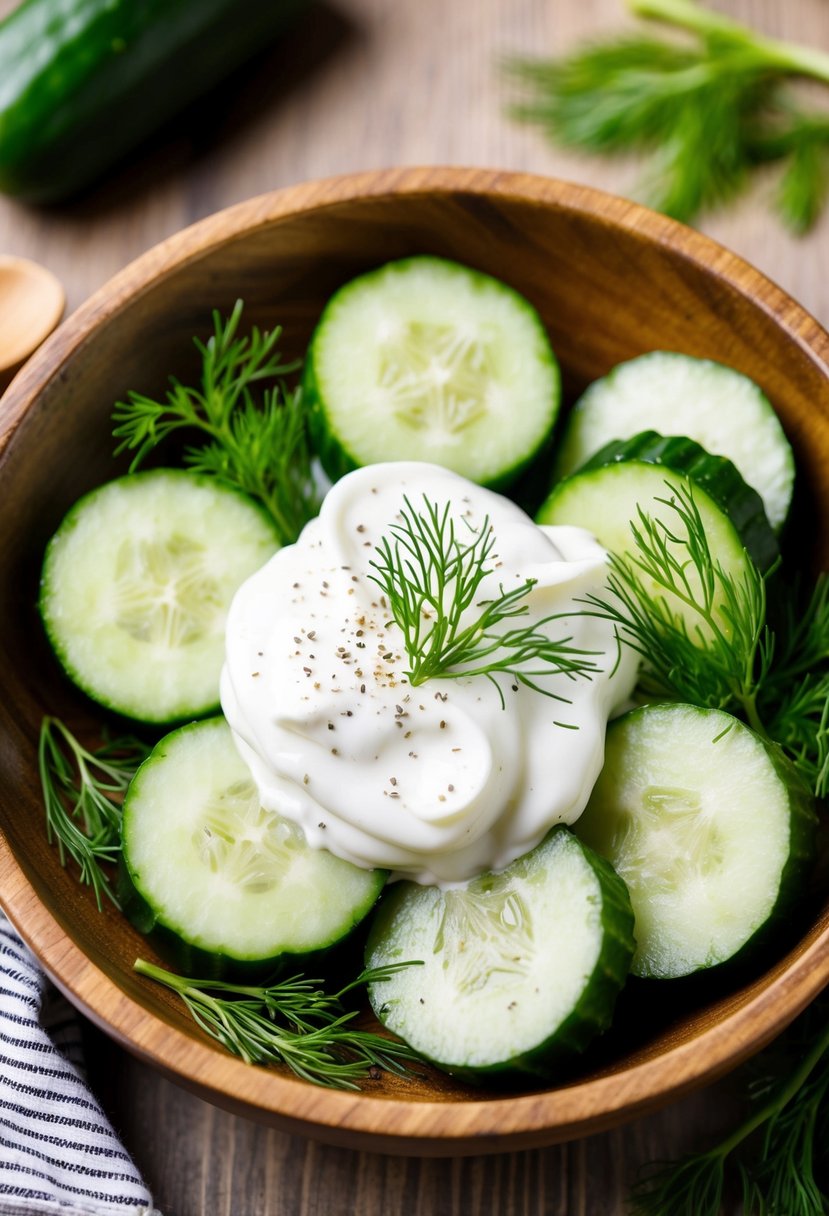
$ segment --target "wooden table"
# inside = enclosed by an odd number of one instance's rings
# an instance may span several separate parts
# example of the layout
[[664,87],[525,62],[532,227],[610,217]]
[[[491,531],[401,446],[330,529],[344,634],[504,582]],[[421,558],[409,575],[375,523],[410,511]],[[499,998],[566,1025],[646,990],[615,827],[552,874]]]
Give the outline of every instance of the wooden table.
[[[0,251],[31,256],[49,266],[65,283],[71,309],[132,258],[171,232],[236,200],[301,179],[396,163],[462,163],[513,168],[576,178],[623,193],[634,188],[636,167],[621,163],[609,165],[551,150],[536,131],[516,126],[502,115],[510,93],[497,65],[505,55],[563,51],[579,39],[624,25],[620,0],[322,0],[302,24],[259,64],[224,87],[103,188],[69,207],[40,212],[0,200]],[[442,1161],[393,1159],[332,1148],[278,1133],[210,1107],[125,1055],[99,1035],[91,1034],[93,1079],[166,1216],[314,1216],[352,1211],[360,1216],[542,1216],[617,1216],[630,1178],[641,1161],[681,1151],[723,1117],[729,1091],[722,1085],[617,1131],[567,1146],[505,1156]],[[829,216],[806,241],[796,241],[771,219],[764,204],[774,184],[770,178],[729,213],[706,219],[703,228],[756,264],[829,324]],[[817,0],[720,0],[719,7],[772,33],[829,48],[829,5]],[[0,0],[0,16],[14,8],[14,0]]]

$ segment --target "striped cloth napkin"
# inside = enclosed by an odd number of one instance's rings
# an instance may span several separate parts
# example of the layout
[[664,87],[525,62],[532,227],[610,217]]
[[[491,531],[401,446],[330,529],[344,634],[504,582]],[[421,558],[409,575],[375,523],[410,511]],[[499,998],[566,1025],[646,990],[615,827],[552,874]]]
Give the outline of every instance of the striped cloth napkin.
[[82,1051],[77,1017],[67,1002],[50,988],[32,956],[0,912],[0,1216],[159,1216],[132,1160],[121,1145],[103,1111],[83,1081]]

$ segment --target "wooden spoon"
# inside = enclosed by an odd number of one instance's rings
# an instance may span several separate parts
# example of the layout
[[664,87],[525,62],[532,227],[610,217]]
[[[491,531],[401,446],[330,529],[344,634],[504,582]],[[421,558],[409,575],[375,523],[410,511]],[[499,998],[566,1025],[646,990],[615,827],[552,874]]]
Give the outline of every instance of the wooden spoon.
[[65,305],[65,295],[62,285],[51,272],[31,260],[10,256],[0,256],[0,392],[2,392],[22,364],[55,328],[62,317]]

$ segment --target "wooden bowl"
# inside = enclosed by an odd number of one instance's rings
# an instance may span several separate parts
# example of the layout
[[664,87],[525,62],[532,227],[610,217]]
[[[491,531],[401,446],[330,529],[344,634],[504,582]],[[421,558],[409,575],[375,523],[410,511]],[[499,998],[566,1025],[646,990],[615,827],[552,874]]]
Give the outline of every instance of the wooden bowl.
[[112,403],[130,389],[161,390],[169,372],[192,372],[191,335],[209,330],[209,309],[229,310],[238,295],[246,299],[249,321],[285,327],[285,348],[300,355],[325,299],[343,280],[393,257],[426,252],[452,257],[507,280],[538,306],[560,357],[569,395],[616,363],[655,347],[723,360],[755,379],[775,403],[795,449],[809,513],[806,533],[814,559],[825,564],[829,540],[829,337],[797,304],[740,259],[696,233],[623,200],[554,180],[474,170],[432,169],[380,172],[298,186],[233,207],[173,237],[128,267],[68,320],[24,369],[0,404],[0,638],[4,687],[0,712],[0,896],[5,909],[56,982],[87,1015],[128,1049],[211,1101],[278,1126],[354,1147],[421,1155],[495,1151],[546,1144],[605,1128],[712,1080],[769,1042],[829,981],[829,906],[811,905],[763,970],[712,986],[687,984],[626,991],[614,1028],[586,1058],[581,1073],[551,1089],[506,1096],[471,1090],[433,1073],[420,1082],[376,1081],[359,1094],[325,1091],[270,1069],[247,1067],[201,1036],[173,997],[131,972],[132,962],[149,947],[113,908],[100,913],[46,840],[36,765],[36,742],[41,715],[54,712],[82,725],[98,722],[99,714],[63,682],[42,638],[34,606],[41,553],[64,511],[81,493],[115,475],[109,419]]

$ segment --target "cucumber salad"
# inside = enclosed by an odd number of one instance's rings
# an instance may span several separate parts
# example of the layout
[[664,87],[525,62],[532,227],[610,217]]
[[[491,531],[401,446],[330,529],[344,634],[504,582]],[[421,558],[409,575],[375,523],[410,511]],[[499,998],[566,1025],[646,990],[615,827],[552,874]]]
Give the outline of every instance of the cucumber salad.
[[[84,496],[66,515],[46,551],[38,607],[63,672],[97,707],[99,748],[90,751],[53,717],[44,721],[39,755],[49,833],[99,899],[110,897],[173,970],[139,959],[136,970],[178,993],[206,1032],[251,1062],[284,1064],[309,1081],[350,1087],[423,1059],[471,1083],[518,1085],[555,1081],[608,1026],[629,974],[655,985],[710,971],[726,986],[737,965],[761,959],[807,886],[816,854],[817,806],[829,787],[829,591],[797,588],[780,550],[794,487],[793,452],[761,388],[730,367],[672,352],[646,352],[593,383],[558,425],[561,390],[557,360],[536,309],[505,283],[445,259],[417,255],[368,272],[340,288],[323,310],[294,388],[277,350],[279,332],[243,331],[241,303],[200,348],[204,374],[195,388],[174,381],[160,402],[134,391],[114,408],[114,435],[133,457],[131,471]],[[382,1031],[360,1030],[350,993],[364,988]],[[200,440],[171,468],[164,442],[176,430]],[[160,444],[153,468],[138,468]]]

